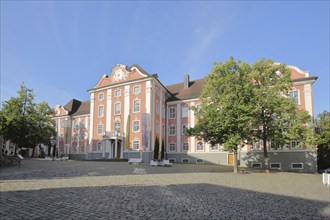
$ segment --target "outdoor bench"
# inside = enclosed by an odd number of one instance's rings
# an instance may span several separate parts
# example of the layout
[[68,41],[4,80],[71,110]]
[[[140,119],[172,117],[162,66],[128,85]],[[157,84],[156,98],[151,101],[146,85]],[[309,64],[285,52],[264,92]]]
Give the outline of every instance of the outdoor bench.
[[128,163],[131,164],[138,164],[142,162],[142,159],[140,158],[129,158]]

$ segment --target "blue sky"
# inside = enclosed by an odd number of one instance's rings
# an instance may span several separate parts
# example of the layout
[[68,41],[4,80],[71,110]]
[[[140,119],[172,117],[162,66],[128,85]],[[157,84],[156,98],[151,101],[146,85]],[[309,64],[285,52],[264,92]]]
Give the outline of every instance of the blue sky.
[[256,1],[184,1],[180,2],[164,1],[157,2],[145,1],[140,2],[130,1],[1,1],[1,102],[16,96],[22,82],[34,90],[37,102],[47,101],[52,107],[56,104],[64,105],[73,98],[85,101],[89,99],[89,94],[86,90],[92,88],[104,73],[109,74],[112,67],[118,64],[138,64],[149,73],[157,73],[162,83],[166,85],[182,82],[184,74],[190,74],[190,79],[200,79],[210,72],[215,61],[226,61],[231,56],[251,64],[261,58],[267,58],[290,65],[294,65],[320,78],[313,85],[315,114],[329,109],[329,1],[272,1],[268,2]]

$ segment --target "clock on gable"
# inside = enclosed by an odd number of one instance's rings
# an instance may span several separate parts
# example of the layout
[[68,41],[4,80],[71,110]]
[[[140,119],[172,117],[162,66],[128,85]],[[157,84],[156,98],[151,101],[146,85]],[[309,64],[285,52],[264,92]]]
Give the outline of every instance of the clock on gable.
[[120,68],[119,67],[116,71],[115,69],[114,75],[114,79],[115,81],[119,81],[123,79],[126,79],[127,74]]

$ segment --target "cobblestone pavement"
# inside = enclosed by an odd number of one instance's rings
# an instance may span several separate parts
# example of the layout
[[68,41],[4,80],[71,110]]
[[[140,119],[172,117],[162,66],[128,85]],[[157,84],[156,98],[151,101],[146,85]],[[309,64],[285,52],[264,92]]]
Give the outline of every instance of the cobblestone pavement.
[[280,172],[268,174],[248,170],[249,174],[232,174],[232,167],[211,165],[175,164],[171,167],[151,167],[145,164],[135,165],[130,165],[126,162],[48,161],[33,159],[24,159],[21,168],[16,167],[0,168],[0,220],[9,219],[259,219],[330,219],[330,187],[322,185],[322,174],[305,174]]

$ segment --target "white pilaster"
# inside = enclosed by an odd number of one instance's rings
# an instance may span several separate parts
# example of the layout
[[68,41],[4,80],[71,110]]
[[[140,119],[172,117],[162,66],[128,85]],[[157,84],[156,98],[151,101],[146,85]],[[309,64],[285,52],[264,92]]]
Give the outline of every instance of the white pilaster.
[[177,120],[176,131],[177,141],[176,145],[177,149],[177,152],[180,152],[181,144],[181,104],[177,104],[177,113],[176,117],[177,115]]
[[130,85],[126,85],[124,91],[124,96],[125,94],[124,101],[124,130],[122,131],[126,132],[127,122],[127,118],[130,112]]
[[[191,122],[189,126],[190,127],[192,127],[192,129],[195,125],[195,117],[194,112],[192,109],[190,112],[190,122]],[[189,148],[190,148],[190,152],[195,152],[195,137],[193,136],[194,137],[190,137],[191,142]],[[194,102],[193,103],[192,101],[191,106],[194,106]]]
[[119,140],[115,139],[115,157],[113,158],[117,158],[117,153],[118,141]]
[[154,81],[152,81],[151,97],[152,99],[151,98],[152,102],[151,100],[152,106],[152,110],[150,115],[151,119],[151,124],[150,128],[151,132],[151,145],[150,147],[152,148],[151,146],[154,146],[155,140],[155,131],[154,127],[155,121],[155,101],[156,89]]
[[306,112],[307,110],[312,117],[314,115],[312,105],[312,88],[311,84],[305,84],[304,87],[304,94],[305,104]]
[[107,92],[106,109],[106,131],[111,131],[111,114],[112,98],[112,90],[110,89],[108,89]]
[[151,81],[146,81],[146,104],[145,109],[146,107],[146,113],[149,113],[150,115],[151,99]]
[[89,134],[89,146],[90,152],[92,152],[93,144],[93,131],[94,125],[93,127],[94,119],[93,121],[94,117],[94,101],[95,101],[94,97],[94,93],[91,93],[90,100],[90,117]]
[[162,123],[163,122],[162,119],[163,115],[162,117],[163,112],[162,109],[163,97],[163,93],[164,92],[160,91],[160,95],[159,110],[160,108],[159,115],[159,121],[158,125],[159,127],[157,128],[159,132],[159,137],[160,149],[162,149]]

